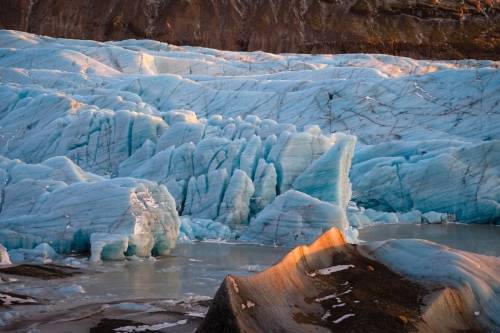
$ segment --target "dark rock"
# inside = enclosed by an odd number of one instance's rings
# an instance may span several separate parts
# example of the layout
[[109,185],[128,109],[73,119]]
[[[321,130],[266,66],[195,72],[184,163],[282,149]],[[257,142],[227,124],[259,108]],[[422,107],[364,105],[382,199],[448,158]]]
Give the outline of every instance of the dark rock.
[[130,38],[148,38],[180,45],[196,45],[220,49],[251,51],[317,53],[383,53],[422,58],[458,59],[467,58],[500,59],[500,1],[492,0],[346,0],[342,1],[324,0],[265,0],[261,1],[249,0],[232,1],[214,0],[164,0],[152,1],[118,0],[101,1],[91,0],[50,0],[42,1],[20,0],[2,0],[0,12],[0,27],[59,37],[101,40],[118,40]]

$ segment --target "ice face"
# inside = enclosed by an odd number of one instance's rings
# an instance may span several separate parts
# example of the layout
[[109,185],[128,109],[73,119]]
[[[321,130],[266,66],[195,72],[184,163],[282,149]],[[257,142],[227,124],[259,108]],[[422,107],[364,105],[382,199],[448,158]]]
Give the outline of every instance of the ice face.
[[298,176],[293,183],[293,188],[298,191],[304,192],[321,200],[333,203],[345,209],[346,209],[351,197],[351,184],[349,180],[349,172],[354,151],[356,140],[355,136],[337,135],[337,141],[334,146],[308,166],[309,167]]
[[4,246],[0,244],[0,265],[10,265],[11,263],[10,259],[9,254]]
[[[0,216],[0,242],[10,248],[24,247],[31,248],[43,242],[48,242],[57,252],[66,253],[74,250],[80,252],[90,250],[93,233],[105,233],[124,236],[129,240],[126,249],[132,254],[149,256],[152,252],[160,254],[167,253],[174,246],[180,224],[174,200],[163,185],[158,185],[149,181],[126,178],[107,179],[84,171],[74,164],[68,158],[51,158],[39,165],[31,165],[3,159],[4,173],[9,175],[9,181],[3,189],[4,196]],[[102,250],[105,254],[110,246],[105,245]],[[113,258],[117,255],[108,255]]]
[[231,229],[226,225],[216,221],[205,219],[199,219],[191,218],[188,216],[182,216],[181,219],[181,226],[179,236],[181,242],[197,240],[230,240],[232,236]]
[[[175,198],[175,209],[182,215],[234,225],[244,225],[290,189],[345,209],[351,196],[350,175],[355,202],[366,209],[367,214],[356,215],[361,219],[389,221],[393,219],[431,222],[440,220],[443,214],[452,214],[459,222],[474,223],[498,222],[500,214],[498,150],[500,114],[497,107],[500,94],[498,63],[489,61],[429,61],[380,55],[279,55],[231,52],[157,44],[153,50],[144,40],[104,43],[47,38],[11,31],[0,31],[0,154],[7,157],[0,165],[0,220],[16,227],[0,229],[0,236],[7,247],[33,247],[47,240],[44,233],[28,233],[19,224],[34,225],[33,215],[23,213],[47,214],[35,223],[41,228],[52,227],[48,221],[61,207],[82,200],[82,207],[92,204],[86,199],[95,197],[105,205],[92,213],[72,207],[71,214],[103,214],[96,225],[113,225],[110,221],[124,214],[129,227],[158,215],[172,219],[154,208],[140,209],[139,217],[125,210],[126,202],[141,206],[141,198],[152,197],[158,204],[166,190]],[[155,246],[151,249],[150,231],[128,232],[129,248],[140,253],[168,251],[176,237],[160,238],[161,232],[152,231]],[[55,249],[89,249],[90,232],[59,232]],[[355,135],[358,145],[349,176],[349,165],[353,148]],[[92,232],[116,234],[105,227],[96,227]],[[109,196],[115,196],[121,203],[112,205]],[[56,220],[72,225],[59,215]],[[342,130],[353,136],[341,135]]]
[[406,212],[416,210],[426,213],[432,211],[453,214],[460,223],[497,223],[500,215],[499,207],[500,195],[500,141],[496,140],[476,143],[443,140],[435,141],[397,142],[372,146],[365,146],[358,150],[354,159],[351,177],[356,194],[353,199],[362,206],[384,211]]
[[252,181],[244,171],[237,169],[233,174],[230,180],[220,207],[218,215],[218,220],[229,226],[233,227],[241,225],[247,225],[248,223],[250,211],[250,200],[255,191]]
[[300,244],[309,243],[324,232],[332,227],[336,227],[343,231],[347,229],[348,225],[346,214],[344,209],[337,205],[322,201],[312,197],[304,193],[293,190],[290,190],[279,196],[253,219],[248,228],[243,233],[241,239],[246,241],[259,242],[266,244],[283,245],[290,246]]
[[102,260],[120,260],[125,258],[125,253],[128,247],[128,239],[127,235],[114,234],[102,233],[92,233],[90,237],[91,251],[91,256],[90,260],[94,262],[98,262]]
[[[496,331],[500,326],[500,290],[498,289],[500,272],[499,258],[494,256],[486,256],[453,249],[427,241],[412,239],[400,239],[381,242],[372,242],[365,246],[371,255],[395,271],[416,280],[438,283],[456,288],[466,308],[463,313],[475,316],[484,326]],[[429,262],[432,262],[432,269],[429,269]]]

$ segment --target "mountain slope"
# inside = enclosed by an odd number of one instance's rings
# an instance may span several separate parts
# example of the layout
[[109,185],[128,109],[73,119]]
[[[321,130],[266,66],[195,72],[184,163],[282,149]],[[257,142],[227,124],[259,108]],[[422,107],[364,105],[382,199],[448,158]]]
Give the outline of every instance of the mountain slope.
[[262,50],[267,52],[332,53],[383,53],[421,58],[459,59],[466,58],[498,59],[500,52],[500,2],[496,0],[469,0],[465,1],[445,0],[301,0],[230,0],[150,0],[146,1],[124,0],[97,1],[91,0],[73,1],[51,0],[44,1],[22,0],[3,0],[0,12],[0,27],[59,37],[101,40],[116,40],[132,38],[148,38],[179,45],[195,45],[221,49],[243,51]]

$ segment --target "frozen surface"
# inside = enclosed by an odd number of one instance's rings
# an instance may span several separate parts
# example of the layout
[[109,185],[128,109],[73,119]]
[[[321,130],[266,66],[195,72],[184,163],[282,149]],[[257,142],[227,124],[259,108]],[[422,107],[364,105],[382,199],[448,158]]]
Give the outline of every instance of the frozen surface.
[[460,293],[466,310],[470,315],[474,314],[484,326],[496,331],[500,329],[500,257],[485,256],[453,249],[423,240],[408,239],[406,240],[391,240],[383,242],[374,242],[366,245],[370,254],[396,271],[413,278],[428,283],[439,283],[456,288]]
[[0,265],[7,265],[11,264],[11,262],[9,254],[7,250],[4,246],[0,244]]
[[457,221],[465,223],[498,223],[500,216],[500,141],[496,140],[479,142],[470,142],[446,140],[432,141],[425,140],[406,142],[402,141],[362,147],[356,152],[351,173],[351,179],[355,192],[354,199],[360,205],[382,211],[395,212],[404,212],[418,210],[424,213],[432,211],[453,214]]
[[[166,254],[174,246],[180,224],[174,200],[165,187],[152,182],[130,178],[120,178],[108,179],[83,171],[66,157],[53,157],[39,164],[28,164],[0,157],[0,173],[4,174],[7,180],[2,189],[2,209],[0,213],[0,243],[11,249],[36,247],[33,251],[19,251],[15,257],[23,257],[20,261],[38,258],[42,261],[52,259],[55,251],[62,253],[90,251],[91,246],[95,258],[99,257],[97,248],[102,247],[98,252],[111,259],[119,258],[116,242],[110,239],[119,238],[123,240],[121,250],[127,250],[129,255],[147,256],[151,254]],[[105,238],[100,233],[108,234]]]
[[[279,261],[291,249],[284,247],[270,247],[255,245],[199,242],[195,244],[178,244],[169,256],[151,260],[145,259],[116,262],[106,261],[96,266],[81,258],[71,258],[67,261],[98,272],[90,275],[86,274],[62,280],[45,281],[21,278],[20,281],[2,284],[2,290],[31,295],[33,297],[51,300],[48,304],[0,311],[1,315],[9,311],[11,320],[19,319],[24,323],[30,323],[37,318],[42,322],[47,322],[47,312],[64,311],[58,318],[85,318],[90,314],[101,313],[104,309],[101,304],[127,310],[128,312],[154,310],[142,302],[146,299],[162,299],[166,302],[172,299],[199,298],[200,295],[212,297],[222,281],[227,274],[248,275],[265,269]],[[500,248],[496,246],[498,238],[491,226],[465,226],[450,224],[444,230],[442,225],[428,225],[425,233],[408,233],[401,229],[392,231],[387,229],[367,228],[359,230],[366,240],[369,233],[376,235],[378,240],[411,236],[438,241],[442,241],[451,246],[471,251],[500,256]],[[72,331],[76,325],[74,321],[67,324],[60,322],[56,325],[60,330],[48,329],[41,332],[63,332]],[[69,298],[56,290],[65,287],[72,291],[80,290],[79,285],[86,293],[73,293]],[[94,312],[89,312],[79,305],[88,303],[98,305]],[[170,321],[162,317],[156,319],[155,323]],[[439,240],[432,235],[440,235]],[[138,318],[145,318],[144,314]]]
[[330,228],[336,227],[344,232],[348,227],[347,217],[344,209],[338,205],[319,200],[301,192],[290,190],[278,197],[252,220],[248,228],[243,233],[241,240],[262,242],[266,244],[291,246],[301,244],[306,244],[311,242],[317,237]]
[[[0,154],[20,165],[0,169],[0,220],[3,226],[0,239],[8,247],[32,247],[46,240],[58,253],[75,247],[90,248],[90,233],[78,233],[79,223],[92,225],[91,232],[129,235],[126,255],[168,252],[176,238],[175,226],[180,223],[172,210],[174,198],[177,213],[197,219],[217,221],[236,230],[249,224],[251,229],[287,215],[287,223],[273,223],[281,236],[271,236],[271,230],[255,235],[273,244],[279,238],[308,242],[327,227],[346,223],[341,217],[350,199],[365,208],[370,221],[430,221],[455,220],[466,223],[498,223],[500,212],[500,131],[500,63],[491,61],[428,61],[382,55],[314,55],[229,52],[193,47],[179,47],[146,40],[133,40],[105,43],[48,38],[4,29],[0,34]],[[294,205],[291,213],[278,210],[280,198],[291,189],[314,198],[313,207],[336,205],[334,224],[331,216],[321,216],[321,222],[300,222],[312,214]],[[93,248],[102,255],[112,246],[99,241]],[[122,256],[109,250],[111,257]],[[33,228],[28,233],[21,226]]]
[[492,256],[500,256],[500,226],[478,225],[444,224],[427,225],[429,224],[417,225],[394,224],[392,225],[379,225],[364,227],[359,230],[359,239],[367,242],[380,241],[392,239],[424,239],[465,251],[469,251]]

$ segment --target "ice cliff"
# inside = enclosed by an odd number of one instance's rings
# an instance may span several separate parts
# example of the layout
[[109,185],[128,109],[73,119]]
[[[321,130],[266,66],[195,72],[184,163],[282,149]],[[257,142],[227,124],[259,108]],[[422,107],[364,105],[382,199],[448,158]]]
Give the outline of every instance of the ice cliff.
[[[246,236],[253,234],[266,242],[283,244],[309,240],[329,226],[345,227],[353,215],[360,220],[436,221],[452,218],[465,223],[498,223],[500,215],[500,173],[499,168],[500,74],[498,61],[429,61],[382,55],[314,55],[231,52],[193,47],[180,47],[147,40],[132,40],[102,43],[92,41],[56,39],[12,31],[0,30],[0,153],[18,170],[3,168],[1,223],[20,235],[24,225],[57,228],[68,223],[63,213],[54,224],[56,212],[70,209],[72,229],[81,223],[94,226],[94,253],[122,256],[122,252],[161,253],[171,246],[169,230],[167,240],[156,239],[160,227],[180,224],[171,208],[183,215],[193,219],[196,231],[203,226],[213,228],[200,234],[226,235],[225,226]],[[55,249],[71,249],[69,231],[60,240]],[[345,215],[351,197],[363,210]],[[84,209],[92,198],[110,209]],[[54,241],[51,231],[39,241]],[[113,226],[118,225],[127,232],[114,233]],[[125,213],[126,227],[116,221]],[[133,213],[125,207],[147,207]],[[147,206],[149,200],[167,211]],[[146,233],[152,237],[144,239],[133,235]],[[192,235],[186,221],[185,235]],[[84,222],[89,215],[97,222]],[[80,199],[83,203],[76,207],[71,206]],[[146,226],[140,221],[154,221]],[[325,207],[334,207],[325,214]]]
[[[0,173],[2,177],[0,215],[0,242],[10,249],[23,248],[32,248],[44,242],[49,243],[58,253],[83,252],[92,251],[94,260],[124,258],[125,251],[128,255],[147,256],[154,254],[166,254],[175,244],[180,224],[174,200],[165,187],[152,182],[130,178],[122,178],[108,179],[83,171],[66,157],[55,157],[38,164],[26,164],[19,161],[0,158]],[[120,245],[116,245],[118,238]]]

